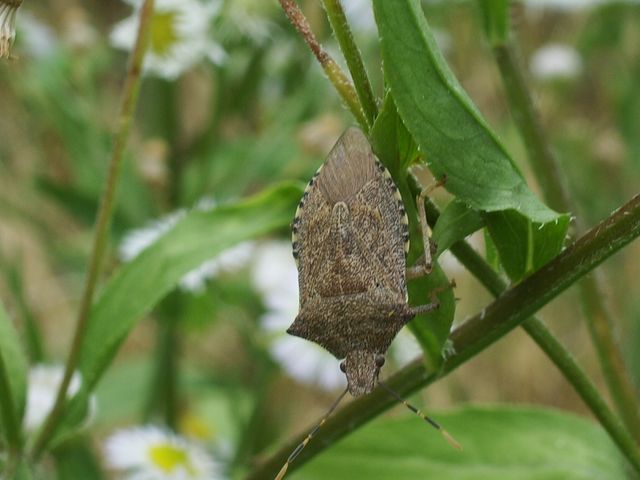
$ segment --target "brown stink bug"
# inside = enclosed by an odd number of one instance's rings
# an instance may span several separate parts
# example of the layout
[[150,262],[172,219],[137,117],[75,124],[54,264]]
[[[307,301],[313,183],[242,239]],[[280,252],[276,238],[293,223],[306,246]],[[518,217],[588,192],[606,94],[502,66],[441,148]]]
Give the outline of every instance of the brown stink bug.
[[[358,128],[349,128],[340,138],[306,188],[292,223],[293,254],[298,266],[300,301],[299,313],[287,332],[317,343],[343,361],[340,366],[347,378],[347,388],[320,423],[291,455],[277,478],[283,477],[288,465],[304,447],[348,391],[354,398],[368,393],[379,383],[395,397],[449,437],[435,422],[407,403],[378,379],[379,372],[385,361],[384,354],[400,329],[416,315],[438,309],[437,301],[418,307],[408,305],[406,255],[409,245],[408,221],[400,194],[388,171],[375,156],[365,135]],[[410,273],[421,274],[430,272],[430,259],[423,200],[418,205],[425,243],[425,262]]]
[[406,271],[405,257],[409,244],[408,221],[400,194],[388,171],[376,158],[365,135],[358,129],[350,128],[344,133],[307,186],[293,221],[293,254],[298,264],[300,299],[300,311],[287,333],[316,342],[340,359],[345,359],[340,368],[346,373],[349,392],[355,397],[371,392],[376,384],[379,370],[384,362],[384,354],[400,329],[418,313],[430,311],[438,307],[436,302],[416,308],[410,307],[407,302]]

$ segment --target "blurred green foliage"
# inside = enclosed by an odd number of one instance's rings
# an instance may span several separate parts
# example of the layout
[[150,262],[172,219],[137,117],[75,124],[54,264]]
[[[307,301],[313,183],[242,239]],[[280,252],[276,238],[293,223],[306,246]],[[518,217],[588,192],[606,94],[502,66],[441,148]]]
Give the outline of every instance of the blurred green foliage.
[[[112,249],[92,315],[101,319],[91,327],[80,367],[88,382],[71,408],[52,454],[55,461],[38,467],[34,478],[110,478],[100,455],[102,439],[122,425],[150,422],[166,424],[186,436],[203,442],[224,460],[226,477],[241,478],[291,433],[302,429],[323,410],[334,394],[290,379],[270,354],[271,339],[258,320],[268,307],[252,286],[249,269],[217,275],[199,293],[173,290],[183,273],[226,248],[247,239],[286,239],[302,182],[309,179],[344,128],[354,121],[275,2],[227,0],[211,26],[211,33],[228,55],[220,65],[204,60],[174,81],[146,76],[120,182],[110,241]],[[17,411],[23,410],[26,374],[12,318],[33,363],[65,361],[87,262],[93,225],[105,177],[127,57],[109,45],[108,34],[114,23],[130,13],[125,4],[50,1],[25,3],[19,13],[16,61],[0,63],[0,297],[9,315],[0,314],[0,349]],[[557,218],[536,201],[521,180],[538,191],[529,171],[483,36],[483,20],[474,2],[423,2],[434,35],[395,67],[385,55],[399,45],[379,44],[375,27],[367,24],[361,11],[373,12],[368,1],[362,7],[349,17],[382,112],[371,130],[372,143],[397,180],[422,152],[436,174],[466,171],[468,184],[460,187],[454,175],[451,192],[482,210],[515,208],[529,216],[507,220],[455,209],[466,206],[449,202],[440,230],[444,247],[491,222],[493,240],[486,236],[488,256],[516,281],[543,264],[562,247],[567,217],[543,230],[533,221],[552,222]],[[530,79],[551,142],[557,151],[580,217],[591,226],[638,192],[640,166],[640,6],[624,2],[612,2],[583,10],[514,6],[511,19],[525,62],[544,44],[559,42],[576,48],[583,69],[570,79]],[[388,420],[364,429],[291,478],[384,478],[433,474],[445,478],[523,478],[532,445],[541,447],[536,461],[554,464],[534,478],[605,478],[625,478],[621,459],[599,427],[567,415],[523,409],[461,409],[440,418],[470,449],[452,463],[425,462],[424,451],[440,457],[441,441],[414,418]],[[537,375],[528,371],[539,359],[530,345],[516,341],[414,400],[443,406],[466,401],[536,402],[583,412],[582,404],[545,363]],[[640,305],[632,289],[640,272],[636,244],[604,266],[622,344],[636,383],[640,383]],[[592,373],[598,373],[571,296],[545,310],[545,317]],[[180,209],[188,209],[179,226],[132,262],[124,265],[117,249],[126,234]],[[458,265],[442,260],[437,282],[456,276],[457,321],[481,308],[487,300]],[[496,205],[468,194],[481,176],[482,183],[514,186],[505,177],[522,183],[523,197]],[[445,53],[431,65],[441,69],[445,58],[457,80],[443,72],[440,84],[404,83],[431,48]],[[455,310],[453,293],[438,330],[420,323],[432,364],[437,365]],[[340,54],[319,2],[300,1],[317,37],[340,63]],[[468,136],[479,144],[453,143],[449,137],[471,118],[477,122]],[[91,429],[75,431],[85,418],[94,385],[98,405]],[[535,234],[544,245],[526,265],[521,261]],[[481,118],[464,94],[442,104],[443,95],[463,87],[487,121]],[[484,175],[478,159],[500,163],[503,175]],[[70,40],[70,31],[92,31],[85,43]],[[194,208],[205,198],[222,206],[203,212]],[[416,105],[415,97],[441,88],[440,94]],[[445,208],[451,196],[436,191],[435,201]],[[454,223],[469,213],[475,228]],[[404,89],[405,96],[393,98],[388,88]],[[47,31],[46,49],[33,45]],[[456,456],[443,445],[442,458]],[[489,458],[496,470],[482,471]],[[0,455],[0,469],[7,464],[7,455]],[[489,149],[484,137],[496,142]]]

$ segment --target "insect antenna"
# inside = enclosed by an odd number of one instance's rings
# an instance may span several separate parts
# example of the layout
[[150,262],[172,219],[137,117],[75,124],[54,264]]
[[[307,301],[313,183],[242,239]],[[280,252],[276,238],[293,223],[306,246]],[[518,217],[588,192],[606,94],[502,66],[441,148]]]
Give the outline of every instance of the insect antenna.
[[275,479],[276,480],[281,480],[286,473],[289,466],[297,457],[316,434],[320,428],[326,421],[336,408],[348,391],[346,388],[335,401],[324,416],[314,428],[309,433],[305,438],[292,452],[287,459],[286,463],[282,467]]
[[445,439],[450,445],[459,450],[462,450],[462,446],[444,429],[434,420],[406,401],[401,396],[382,381],[378,380],[378,383],[393,397],[404,405],[410,410],[416,414],[441,433]]

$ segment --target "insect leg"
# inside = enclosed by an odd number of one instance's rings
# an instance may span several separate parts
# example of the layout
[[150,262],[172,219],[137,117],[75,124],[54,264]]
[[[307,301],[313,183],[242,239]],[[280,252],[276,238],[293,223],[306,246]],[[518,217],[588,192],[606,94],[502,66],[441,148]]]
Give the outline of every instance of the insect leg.
[[427,275],[432,271],[432,255],[435,250],[435,244],[432,245],[429,235],[429,227],[427,222],[425,206],[425,200],[430,193],[437,188],[444,185],[446,181],[446,176],[441,177],[443,178],[423,189],[416,199],[417,211],[421,229],[424,252],[415,265],[407,269],[407,279],[412,279]]
[[455,280],[452,279],[448,284],[435,289],[430,293],[430,298],[431,302],[427,304],[411,307],[414,315],[418,315],[428,313],[438,309],[440,305],[439,298],[436,296],[440,293],[456,286]]

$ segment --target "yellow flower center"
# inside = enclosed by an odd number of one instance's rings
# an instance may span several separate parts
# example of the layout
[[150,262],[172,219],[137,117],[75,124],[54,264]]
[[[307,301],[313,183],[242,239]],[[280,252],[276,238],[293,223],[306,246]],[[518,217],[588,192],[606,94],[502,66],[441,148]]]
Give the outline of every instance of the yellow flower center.
[[153,463],[166,473],[170,473],[182,466],[189,475],[194,475],[195,471],[189,460],[188,454],[184,449],[168,444],[158,444],[149,448],[149,455]]
[[156,54],[160,56],[165,56],[169,54],[171,47],[179,38],[175,31],[175,25],[177,12],[173,11],[168,12],[154,13],[152,21],[150,35],[150,49]]

